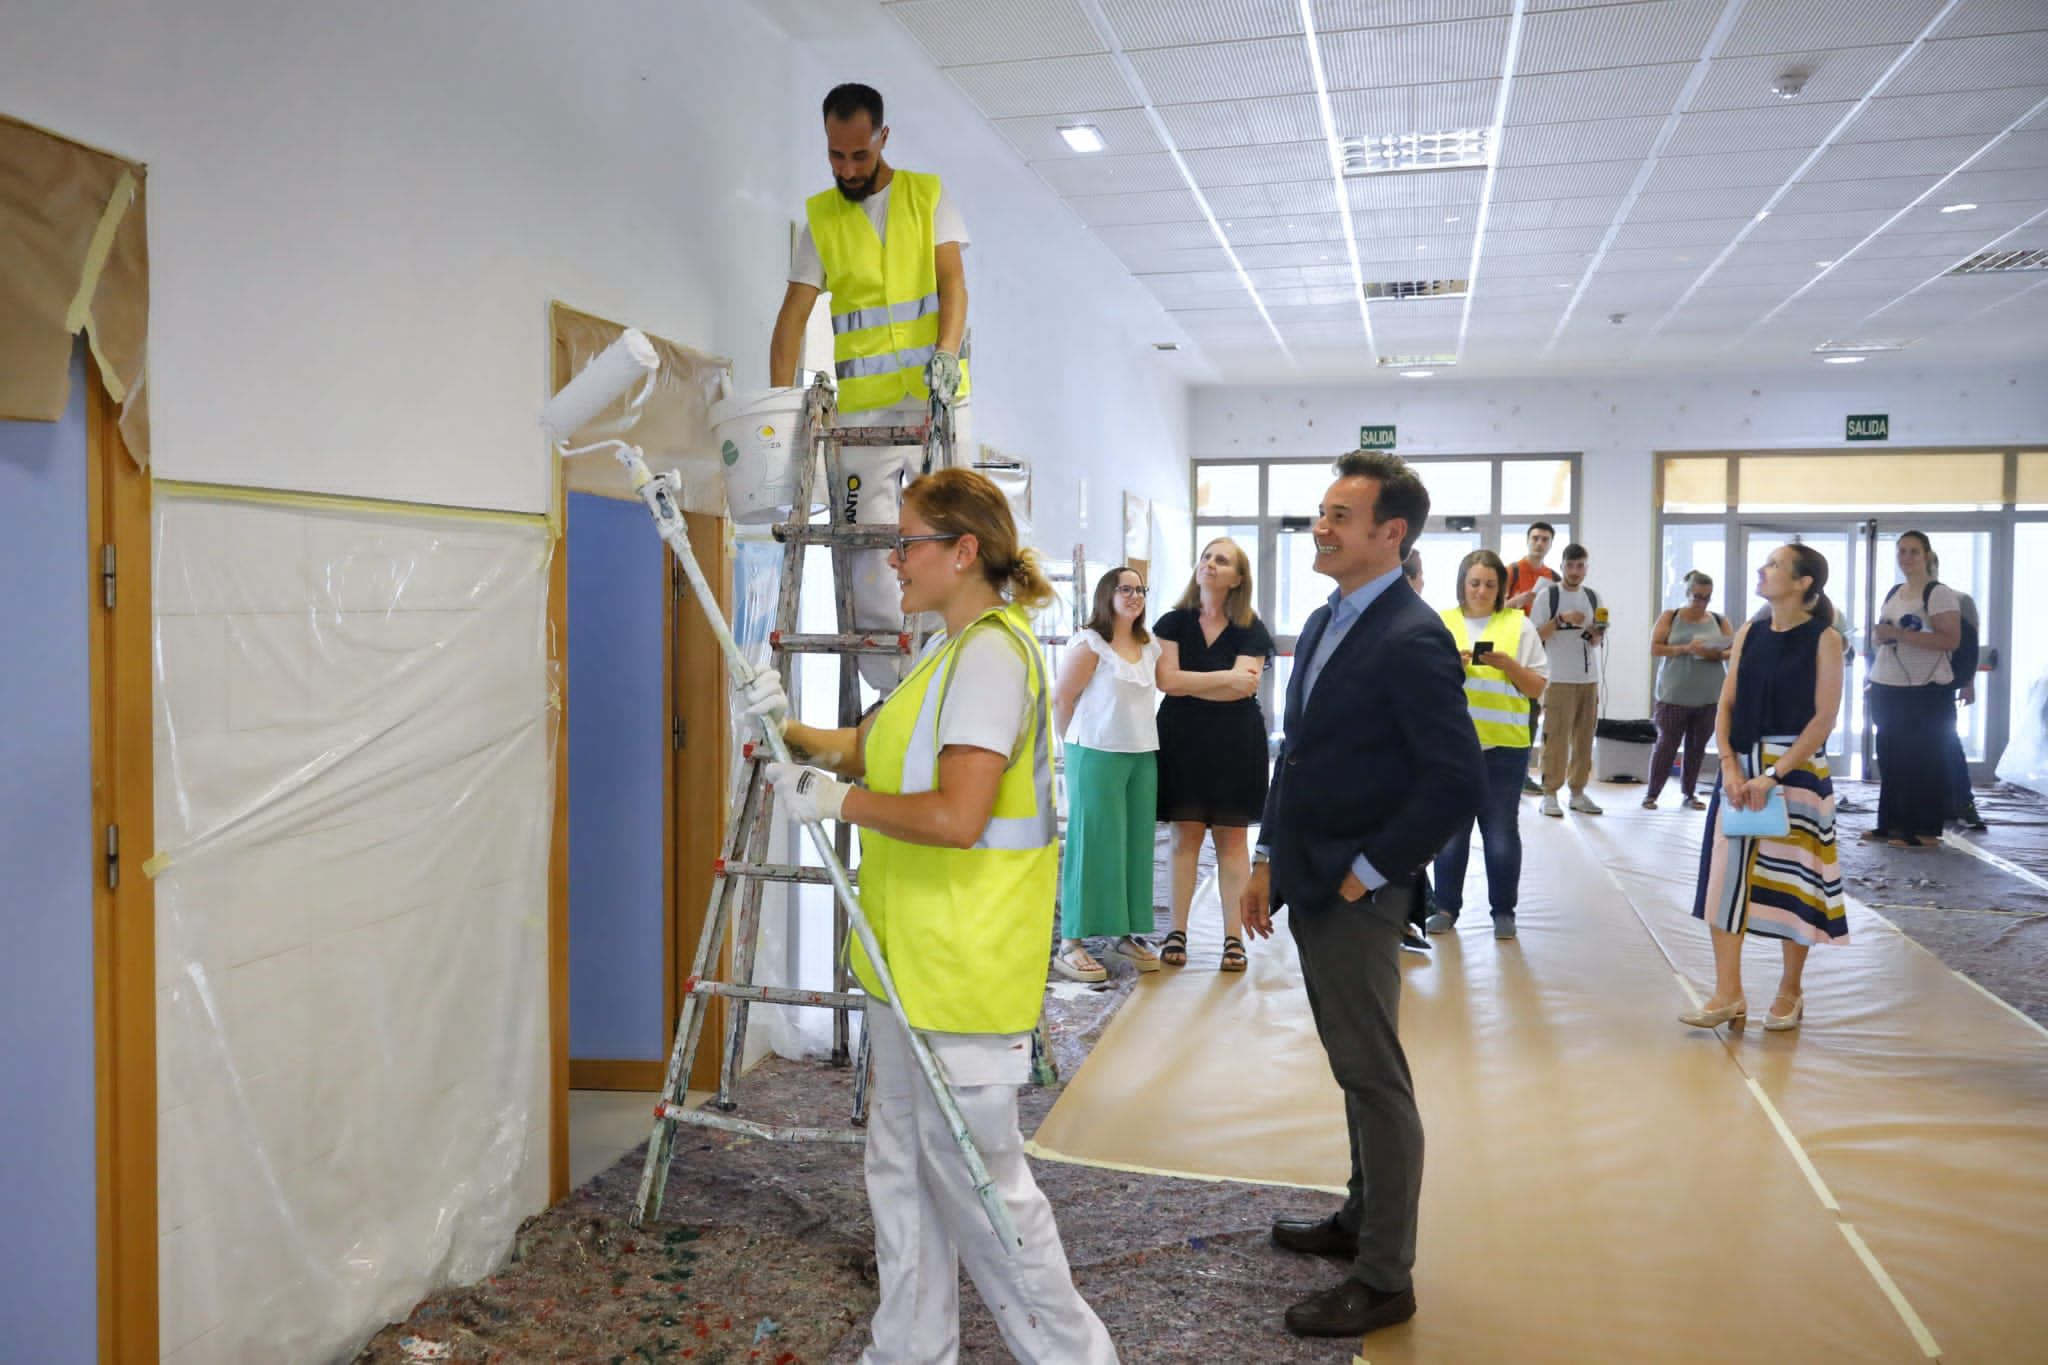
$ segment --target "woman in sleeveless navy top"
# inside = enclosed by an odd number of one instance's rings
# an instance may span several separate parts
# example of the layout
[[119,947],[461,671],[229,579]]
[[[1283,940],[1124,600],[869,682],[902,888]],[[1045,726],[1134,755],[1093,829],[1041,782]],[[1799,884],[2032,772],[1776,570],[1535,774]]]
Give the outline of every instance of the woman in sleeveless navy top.
[[[1775,1001],[1764,1022],[1769,1031],[1796,1028],[1803,1016],[1803,968],[1811,944],[1845,942],[1847,926],[1835,841],[1835,800],[1824,749],[1837,717],[1843,686],[1843,645],[1823,590],[1829,573],[1825,558],[1808,545],[1790,544],[1774,550],[1759,573],[1758,592],[1771,606],[1739,631],[1716,717],[1722,774],[1709,813],[1693,914],[1712,925],[1716,988],[1700,1008],[1680,1016],[1681,1022],[1706,1029],[1746,1021],[1740,957],[1744,932],[1781,939],[1784,968]],[[1774,788],[1782,791],[1790,823],[1785,835],[1731,837],[1722,829],[1726,809],[1761,809]]]

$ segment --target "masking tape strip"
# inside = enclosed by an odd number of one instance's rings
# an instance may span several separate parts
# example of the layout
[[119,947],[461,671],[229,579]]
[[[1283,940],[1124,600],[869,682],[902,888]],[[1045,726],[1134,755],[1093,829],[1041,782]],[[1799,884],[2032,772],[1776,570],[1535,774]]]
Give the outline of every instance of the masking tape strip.
[[1840,1206],[1777,1108],[1755,1078],[1744,1074],[1745,1083],[1783,1141],[1825,1208],[1839,1214]]
[[547,515],[341,495],[279,490],[158,478],[152,480],[152,491],[178,497],[317,510],[359,511],[379,515],[399,515],[445,519],[477,523],[531,527],[545,530],[551,526]]
[[1940,1349],[1922,1320],[1852,1224],[1838,1221],[1837,1225],[1855,1253],[1896,1310],[1925,1356],[1933,1360],[1940,1357]]
[[1874,919],[1899,936],[1913,949],[1931,956],[1965,984],[2033,1030],[2048,1036],[2048,1028],[2009,1002],[1998,996],[1965,973],[1949,966],[1930,950],[1907,934],[1888,918],[1870,906],[1862,905],[1863,909]]
[[142,872],[146,878],[153,880],[172,862],[169,852],[157,854],[145,861],[142,867]]
[[1034,1140],[1026,1140],[1023,1149],[1027,1155],[1046,1160],[1086,1167],[1127,1173],[1197,1181],[1208,1183],[1228,1183],[1304,1190],[1342,1196],[1348,1193],[1346,1187],[1313,1185],[1279,1180],[1261,1179],[1178,1170],[1070,1156],[1039,1144]]
[[77,291],[67,311],[65,326],[67,332],[75,334],[85,325],[95,293],[117,231],[135,195],[136,184],[132,172],[124,169],[117,181],[97,224],[81,267],[81,276]]
[[1945,834],[1942,841],[1945,846],[1965,853],[2028,884],[2039,891],[2048,892],[2048,880],[1996,854],[1954,834]]

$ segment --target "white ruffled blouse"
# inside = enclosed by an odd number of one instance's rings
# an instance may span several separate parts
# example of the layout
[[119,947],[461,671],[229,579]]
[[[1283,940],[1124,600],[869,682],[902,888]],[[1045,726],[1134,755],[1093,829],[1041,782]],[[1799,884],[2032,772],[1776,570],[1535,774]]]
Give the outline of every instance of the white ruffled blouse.
[[1082,628],[1071,641],[1094,651],[1098,663],[1077,703],[1064,739],[1068,743],[1110,752],[1147,752],[1159,749],[1156,716],[1157,705],[1156,664],[1161,650],[1157,639],[1148,640],[1138,661],[1125,660],[1094,629]]

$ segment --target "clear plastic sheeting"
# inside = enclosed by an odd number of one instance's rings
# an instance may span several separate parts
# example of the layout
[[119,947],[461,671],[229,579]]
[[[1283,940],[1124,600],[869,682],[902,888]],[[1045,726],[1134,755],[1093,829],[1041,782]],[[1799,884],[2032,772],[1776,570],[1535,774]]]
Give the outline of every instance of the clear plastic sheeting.
[[2048,675],[2037,679],[2023,693],[2019,687],[2014,688],[2014,703],[2010,720],[2010,737],[1996,769],[1996,775],[2003,780],[2048,796]]
[[546,1205],[548,1140],[546,923],[553,719],[545,633],[549,532],[540,518],[432,516],[301,498],[184,496],[159,486],[155,519],[157,856],[162,1347],[176,1361],[336,1360],[437,1287],[480,1279],[506,1256],[520,1219]]
[[[729,379],[732,363],[648,333],[661,362],[645,404],[635,409],[638,388],[620,397],[574,435],[573,445],[582,446],[616,438],[639,446],[653,473],[676,472],[682,481],[678,502],[689,512],[723,516],[726,509],[722,460],[708,414]],[[561,374],[576,375],[626,330],[622,326],[557,303],[550,310]],[[622,467],[608,456],[595,455],[565,463],[567,489],[626,500],[639,500]]]

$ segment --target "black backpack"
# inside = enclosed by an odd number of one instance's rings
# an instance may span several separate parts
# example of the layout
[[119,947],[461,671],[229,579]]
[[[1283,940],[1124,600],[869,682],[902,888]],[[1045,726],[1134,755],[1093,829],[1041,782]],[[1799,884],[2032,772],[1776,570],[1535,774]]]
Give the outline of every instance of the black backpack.
[[[1558,611],[1563,589],[1560,583],[1552,581],[1547,590],[1547,619],[1554,620]],[[1596,617],[1600,608],[1599,599],[1596,592],[1590,587],[1582,584],[1581,590],[1586,594],[1593,612]]]
[[[1979,629],[1968,611],[1959,611],[1961,630],[1958,644],[1949,654],[1952,670],[1952,688],[1959,690],[1972,684],[1979,665],[1980,644]],[[1936,585],[1936,580],[1931,580],[1923,587],[1922,614],[1929,612],[1932,587]],[[1894,584],[1887,593],[1883,603],[1888,605],[1905,584]],[[1970,600],[1967,595],[1952,589],[1960,603]]]

